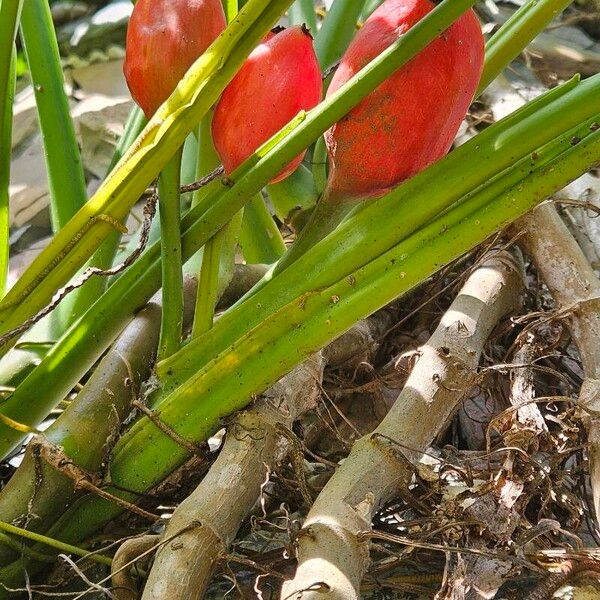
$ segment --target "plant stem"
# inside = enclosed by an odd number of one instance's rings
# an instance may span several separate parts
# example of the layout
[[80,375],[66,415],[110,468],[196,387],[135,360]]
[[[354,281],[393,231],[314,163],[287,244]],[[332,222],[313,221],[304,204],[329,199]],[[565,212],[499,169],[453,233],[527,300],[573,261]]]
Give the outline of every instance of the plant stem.
[[[192,334],[192,338],[199,336],[212,328],[214,320],[214,313],[219,295],[222,258],[227,260],[233,252],[233,263],[235,259],[235,249],[237,245],[237,232],[233,230],[232,223],[228,223],[208,241],[203,250],[196,302]],[[218,158],[213,144],[211,128],[211,116],[210,112],[200,125],[198,133],[199,149],[197,172],[210,172],[206,168],[209,164],[218,165]],[[238,12],[238,0],[223,0],[225,9],[227,22],[231,22]],[[195,197],[193,202],[197,207],[201,198]]]
[[86,202],[87,196],[81,158],[70,113],[68,100],[64,90],[64,81],[54,27],[49,7],[48,0],[24,0],[21,18],[21,34],[33,85],[44,147],[51,203],[51,219],[54,232],[57,233]]
[[147,124],[147,120],[142,110],[137,105],[132,108],[124,125],[124,131],[116,147],[109,166],[107,172],[110,173],[128,150]]
[[158,183],[161,236],[162,290],[163,299],[161,329],[159,343],[158,360],[165,360],[179,349],[181,343],[183,315],[183,283],[180,210],[180,178],[182,151],[180,148],[160,174]]
[[36,542],[43,544],[65,553],[74,554],[101,564],[110,566],[112,563],[112,559],[104,555],[90,552],[76,546],[18,527],[11,524],[0,521],[0,530]]
[[[201,253],[201,263],[199,270],[198,285],[192,335],[192,339],[212,328],[215,307],[218,299],[220,287],[220,278],[221,256],[226,249],[226,244],[231,246],[234,253],[238,237],[230,229],[232,223],[228,223],[215,234],[205,245]],[[212,112],[203,119],[198,129],[198,137],[197,178],[200,179],[212,171],[219,163],[219,158],[214,148],[211,131]],[[200,205],[208,193],[205,187],[193,193],[192,205],[196,207]]]
[[322,25],[315,38],[315,50],[322,69],[326,70],[339,60],[342,56],[356,32],[358,19],[362,12],[365,0],[334,0],[334,1],[325,18]]
[[296,0],[289,9],[288,13],[291,24],[300,25],[305,24],[311,31],[313,38],[316,34],[317,30],[317,25],[315,8],[313,0]]
[[229,225],[226,225],[205,245],[202,258],[202,266],[198,283],[198,290],[196,302],[194,321],[192,332],[192,338],[195,338],[211,329],[213,325],[215,307],[218,299],[219,277],[220,258]]
[[362,20],[366,20],[374,11],[377,8],[382,4],[384,0],[367,0],[364,7],[361,17]]
[[238,0],[223,0],[223,4],[224,6],[227,23],[230,23],[235,16],[237,15],[238,11]]
[[[16,46],[9,57],[9,65],[5,78],[1,76],[2,71],[0,66],[0,79],[4,79],[0,85],[0,219],[0,299],[5,293],[9,264],[10,242],[10,211],[9,192],[11,157],[13,105],[15,84]],[[3,17],[0,9],[0,19]]]
[[12,112],[15,84],[15,66],[16,56],[15,41],[23,0],[1,0],[0,5],[0,235],[2,239],[0,243],[0,299],[5,292],[9,258],[9,231],[10,225],[9,202],[9,189],[12,136]]
[[291,175],[282,181],[275,184],[269,184],[267,187],[268,194],[277,216],[280,220],[284,221],[292,217],[294,212],[301,211],[307,211],[314,207],[317,201],[318,197],[313,178],[311,173],[304,165],[300,165]]
[[286,250],[285,243],[277,226],[266,206],[261,194],[256,194],[245,206],[240,239],[240,243],[246,262],[250,264],[272,264],[282,257]]
[[477,95],[487,88],[492,81],[498,76],[511,61],[519,55],[528,44],[532,40],[560,13],[571,4],[573,0],[530,0],[514,13],[491,38],[486,45],[486,59],[484,71],[478,88]]
[[[0,331],[7,331],[18,325],[48,304],[55,292],[70,279],[114,228],[114,223],[124,219],[133,204],[181,145],[185,138],[214,103],[250,52],[269,30],[292,0],[250,0],[238,16],[190,69],[171,96],[158,110],[143,132],[93,197],[63,228],[37,257],[0,304]],[[5,352],[11,345],[6,343],[0,352]],[[32,4],[36,4],[35,0],[27,0]]]
[[[600,154],[600,132],[594,132],[575,146],[568,147],[560,159],[529,176],[481,208],[470,211],[468,206],[460,205],[359,270],[330,286],[300,297],[267,319],[236,342],[234,351],[224,352],[197,373],[192,381],[177,390],[177,399],[158,411],[159,417],[189,440],[205,439],[219,424],[224,416],[245,406],[253,394],[263,389],[328,341],[338,336],[360,318],[371,313],[416,285],[448,262],[455,259],[528,210],[553,191],[559,189],[596,163]],[[133,490],[142,491],[151,487],[185,459],[186,451],[166,436],[156,437],[155,426],[147,420],[137,423],[117,444],[111,467],[111,481]],[[94,496],[90,496],[66,513],[51,533],[67,540],[82,540],[122,509]]]
[[286,253],[277,263],[274,267],[272,273],[273,277],[282,272],[292,264],[301,256],[327,235],[332,232],[339,223],[347,216],[354,206],[354,203],[329,202],[325,196],[329,193],[326,189],[322,198],[317,203],[307,223]]
[[326,144],[323,135],[315,142],[312,158],[312,172],[316,188],[319,193],[321,193],[325,190],[327,182],[328,164],[328,156]]

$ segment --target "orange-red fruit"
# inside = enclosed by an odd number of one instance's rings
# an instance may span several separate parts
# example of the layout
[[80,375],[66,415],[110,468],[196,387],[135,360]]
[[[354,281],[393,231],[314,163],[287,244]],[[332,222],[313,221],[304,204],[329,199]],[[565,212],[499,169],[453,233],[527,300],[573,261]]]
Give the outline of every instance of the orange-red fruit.
[[221,0],[138,0],[134,7],[127,30],[124,70],[125,77],[133,98],[149,119],[158,108],[171,94],[179,81],[188,69],[226,27],[226,20]]
[[[484,41],[479,23],[473,11],[469,10],[444,33],[382,84],[325,134],[330,159],[329,196],[339,200],[381,195],[401,181],[411,177],[447,153],[472,100],[481,76],[484,57]],[[355,37],[344,56],[328,90],[329,96],[435,7],[429,0],[387,0],[370,17]]]
[[[310,34],[303,27],[293,27],[268,36],[252,52],[240,70],[224,91],[217,105],[212,124],[212,131],[215,147],[223,163],[226,173],[230,173],[301,111],[313,108],[321,100],[322,86],[321,74]],[[292,173],[302,160],[303,152],[281,171],[272,182],[280,181]]]

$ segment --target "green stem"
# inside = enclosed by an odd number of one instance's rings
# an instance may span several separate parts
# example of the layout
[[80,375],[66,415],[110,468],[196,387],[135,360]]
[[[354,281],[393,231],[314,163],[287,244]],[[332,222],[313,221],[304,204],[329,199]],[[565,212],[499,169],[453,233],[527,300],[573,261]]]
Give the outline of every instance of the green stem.
[[271,264],[280,259],[286,250],[285,243],[277,226],[267,208],[261,195],[257,193],[245,206],[240,239],[240,243],[246,262],[250,264]]
[[[237,236],[233,235],[234,241],[231,240],[232,224],[228,223],[221,229],[208,241],[203,250],[201,267],[200,271],[192,332],[192,338],[199,336],[212,328],[214,320],[214,313],[219,295],[222,258],[232,250],[225,246],[233,244],[233,250],[237,245]],[[198,133],[199,143],[198,172],[209,173],[208,164],[218,165],[218,159],[213,145],[211,129],[211,116],[210,112],[200,125]],[[227,22],[231,22],[238,12],[238,0],[223,0]],[[201,198],[197,197],[193,200],[196,207],[200,202]],[[204,198],[208,192],[203,190]]]
[[238,0],[223,0],[223,3],[227,22],[230,23],[237,14],[238,12]]
[[[10,242],[10,209],[9,192],[11,157],[13,105],[15,85],[16,47],[9,58],[9,66],[6,73],[6,77],[2,78],[0,69],[0,79],[6,79],[0,87],[0,103],[0,299],[5,293],[9,264]],[[0,9],[0,20],[3,15]]]
[[365,20],[382,4],[384,0],[367,0],[364,7],[363,11],[361,15],[361,20]]
[[[227,28],[189,70],[169,99],[160,107],[143,132],[93,197],[63,228],[36,258],[0,304],[0,331],[5,332],[20,324],[48,304],[55,292],[73,276],[114,228],[113,224],[124,219],[133,204],[183,143],[185,138],[212,106],[250,52],[269,30],[292,0],[250,0]],[[10,347],[10,343],[0,348],[2,354]]]
[[[282,272],[292,264],[301,256],[309,250],[322,239],[334,230],[339,224],[350,212],[355,204],[349,204],[337,202],[333,203],[328,202],[326,197],[322,197],[318,202],[309,219],[309,220],[285,255],[279,260],[272,270],[272,277]],[[326,189],[324,196],[328,193]],[[255,287],[253,291],[259,288]]]
[[267,187],[268,194],[277,216],[282,222],[294,217],[294,213],[301,211],[307,211],[313,208],[316,204],[318,196],[313,177],[311,173],[304,165],[300,165],[291,175],[282,181],[275,184],[269,184]]
[[327,147],[325,143],[324,137],[321,136],[315,144],[312,159],[312,172],[316,187],[320,194],[325,190],[327,182],[328,164],[328,160]]
[[[579,176],[595,164],[600,156],[600,132],[595,132],[575,146],[563,139],[564,150],[559,159],[527,176],[486,205],[470,212],[465,205],[460,205],[360,269],[327,287],[297,298],[239,338],[234,347],[219,355],[196,374],[193,380],[176,391],[177,400],[160,406],[158,416],[188,440],[198,441],[210,435],[226,415],[245,406],[251,398],[316,350],[337,337],[355,322],[413,288],[444,265],[460,256],[529,210],[545,197]],[[142,491],[151,487],[186,458],[186,450],[146,421],[137,423],[116,446],[110,473],[112,481],[133,490]],[[89,494],[83,501],[68,511],[52,530],[52,534],[73,541],[84,539],[120,512],[121,508]],[[220,321],[211,332],[216,332]]]
[[90,552],[76,546],[15,526],[11,524],[0,521],[0,530],[10,534],[18,536],[31,541],[38,542],[62,552],[83,557],[103,565],[112,566],[112,558],[99,554]]
[[314,0],[296,0],[289,9],[288,13],[291,24],[300,25],[305,24],[311,31],[314,38],[317,31],[317,25],[315,8],[314,4]]
[[478,96],[500,74],[513,59],[517,57],[530,42],[560,13],[571,4],[573,0],[530,0],[519,8],[490,39],[486,46],[486,63],[477,94]]
[[147,120],[143,112],[138,106],[134,106],[130,112],[124,126],[124,131],[116,147],[107,172],[110,173],[128,150],[147,124]]
[[162,292],[163,296],[162,317],[158,356],[158,360],[164,360],[177,351],[181,345],[183,314],[183,283],[180,210],[180,192],[179,194],[182,150],[180,149],[166,166],[160,175],[158,185],[161,234]]
[[21,18],[21,33],[33,85],[44,147],[51,203],[51,219],[54,232],[58,232],[86,202],[87,196],[81,158],[69,109],[68,100],[64,90],[64,81],[54,27],[49,7],[48,0],[24,0]]
[[320,29],[315,38],[315,50],[322,69],[326,70],[339,60],[342,56],[356,32],[358,20],[363,10],[364,0],[334,0]]
[[0,247],[0,298],[4,295],[5,291],[9,257],[9,230],[10,226],[9,203],[9,195],[10,169],[12,138],[12,111],[15,83],[15,64],[16,56],[15,41],[23,0],[1,0],[0,5],[0,234],[1,238]]
[[[214,318],[214,312],[218,297],[221,256],[224,249],[225,241],[230,238],[228,234],[229,224],[226,224],[206,243],[201,253],[201,262],[199,270],[198,285],[192,333],[192,338],[197,336],[209,330],[212,326]],[[198,139],[197,178],[200,179],[212,171],[220,163],[214,147],[211,132],[212,110],[202,121],[198,129]],[[192,206],[198,207],[209,192],[206,187],[195,192],[192,201]]]
[[205,245],[202,258],[202,266],[199,278],[194,320],[192,332],[192,338],[197,337],[212,328],[214,319],[214,312],[218,297],[219,282],[220,260],[221,254],[229,225],[226,225]]
[[[322,264],[330,256],[336,259],[336,269],[348,268],[350,273],[367,258],[385,250],[460,199],[465,193],[486,182],[521,158],[585,120],[600,113],[600,75],[578,84],[573,81],[551,91],[477,136],[422,173],[402,185],[382,199],[368,203],[356,218],[371,219],[370,223],[361,221],[363,228],[355,230],[346,222],[335,235],[329,236],[311,254],[318,257],[312,271],[300,274],[294,269],[286,270],[287,275],[274,279],[273,293],[259,311],[255,306],[242,325],[226,313],[219,320],[220,327],[231,323],[230,335],[234,335],[265,318],[266,311],[277,309],[290,293],[299,293],[314,281],[319,285],[333,275],[323,269]],[[35,426],[85,373],[133,315],[160,286],[160,251],[155,244],[147,250],[70,329],[56,344],[40,364],[2,405],[2,412],[16,421]],[[191,257],[214,233],[207,222],[207,213],[195,215],[193,209],[183,219],[183,259]],[[201,362],[187,359],[191,354],[178,354],[168,361],[175,367],[170,386],[184,380],[188,369],[196,370]],[[369,231],[371,227],[369,254],[358,252],[342,262],[339,252],[356,244]],[[15,432],[0,427],[0,454],[15,444]],[[397,211],[403,203],[411,207],[410,211]],[[470,161],[477,166],[467,170],[464,165]],[[273,165],[272,173],[277,173],[283,166]],[[185,349],[196,348],[195,339]],[[384,210],[390,205],[396,208],[390,212]],[[205,346],[206,351],[211,352],[213,348]],[[416,196],[424,200],[415,202]]]
[[33,560],[46,563],[55,563],[56,557],[52,555],[48,555],[32,550],[21,542],[18,541],[14,538],[0,532],[0,548],[4,546],[11,549],[17,554],[21,554]]

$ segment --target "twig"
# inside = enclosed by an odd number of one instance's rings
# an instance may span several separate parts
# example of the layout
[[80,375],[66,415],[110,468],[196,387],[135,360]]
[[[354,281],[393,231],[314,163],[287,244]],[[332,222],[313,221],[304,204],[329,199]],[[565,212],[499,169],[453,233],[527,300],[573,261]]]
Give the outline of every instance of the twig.
[[220,166],[216,167],[213,171],[198,181],[188,184],[180,186],[180,192],[181,194],[193,192],[198,190],[207,185],[224,173],[224,168],[221,164]]

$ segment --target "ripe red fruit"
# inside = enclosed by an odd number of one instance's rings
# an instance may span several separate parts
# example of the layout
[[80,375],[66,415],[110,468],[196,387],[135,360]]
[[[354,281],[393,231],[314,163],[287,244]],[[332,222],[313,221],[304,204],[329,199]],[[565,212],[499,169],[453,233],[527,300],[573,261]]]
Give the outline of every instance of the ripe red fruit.
[[124,70],[125,77],[133,98],[149,119],[163,102],[167,99],[190,66],[195,62],[226,27],[226,20],[221,0],[138,0],[134,7],[127,30]]
[[[224,91],[216,107],[212,125],[212,131],[215,147],[223,163],[226,173],[230,173],[301,111],[313,108],[321,100],[322,82],[320,70],[313,46],[312,38],[307,30],[299,26],[286,29],[268,36],[252,52],[240,70]],[[280,181],[293,172],[303,159],[303,152],[281,171],[272,182]]]
[[[401,181],[411,177],[447,153],[472,100],[481,76],[484,58],[484,41],[479,22],[473,11],[469,10],[425,49],[390,77],[327,132],[325,137],[330,160],[330,169],[327,194],[330,198],[339,201],[382,195]],[[355,37],[344,56],[328,90],[328,96],[334,92],[435,7],[430,0],[386,0],[370,17]]]

